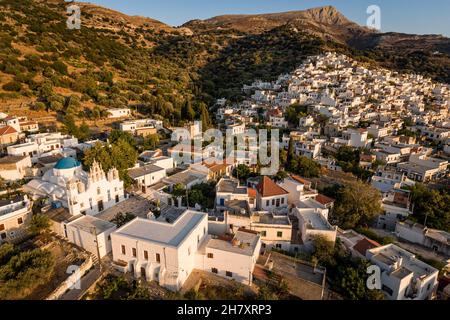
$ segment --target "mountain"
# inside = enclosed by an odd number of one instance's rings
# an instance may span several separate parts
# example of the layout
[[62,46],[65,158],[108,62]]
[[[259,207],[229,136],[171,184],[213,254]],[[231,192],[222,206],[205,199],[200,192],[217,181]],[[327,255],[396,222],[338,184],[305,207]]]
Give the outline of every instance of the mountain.
[[194,20],[186,23],[183,26],[198,32],[205,32],[213,30],[234,30],[246,34],[259,34],[284,25],[290,25],[294,27],[320,37],[336,41],[344,42],[357,36],[375,33],[371,30],[361,26],[349,20],[343,15],[333,6],[327,6],[300,11],[294,11],[281,13],[248,15],[227,15],[214,17],[206,20]]
[[308,56],[335,50],[372,67],[387,67],[397,71],[421,73],[439,81],[450,83],[450,66],[449,39],[441,36],[420,36],[395,33],[378,33],[349,21],[332,6],[302,11],[262,15],[231,15],[189,22],[179,28],[175,28],[150,18],[131,16],[95,5],[81,3],[82,19],[81,30],[69,30],[66,26],[68,3],[62,0],[1,0],[0,5],[0,111],[27,116],[31,119],[52,117],[61,121],[73,120],[96,125],[107,108],[130,106],[143,114],[159,117],[172,124],[178,124],[188,120],[185,110],[191,104],[198,115],[204,104],[212,105],[215,98],[224,97],[234,100],[242,99],[242,85],[257,79],[272,80],[282,73],[290,72]]
[[439,35],[412,35],[392,32],[388,33],[380,33],[366,27],[361,26],[349,20],[343,15],[333,6],[327,6],[301,11],[295,11],[280,13],[248,15],[227,15],[219,16],[204,20],[193,20],[182,25],[196,32],[206,32],[214,30],[234,30],[246,34],[259,34],[284,25],[290,25],[326,40],[332,40],[338,42],[347,44],[359,49],[394,48],[398,48],[410,50],[431,50],[450,54],[450,39]]

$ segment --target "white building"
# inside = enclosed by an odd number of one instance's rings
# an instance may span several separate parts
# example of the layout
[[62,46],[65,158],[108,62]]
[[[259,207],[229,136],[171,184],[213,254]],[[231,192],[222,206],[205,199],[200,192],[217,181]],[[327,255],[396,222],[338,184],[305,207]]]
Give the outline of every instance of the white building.
[[156,281],[162,286],[174,291],[178,291],[196,266],[197,252],[208,235],[208,220],[206,214],[193,211],[186,211],[173,224],[157,221],[137,218],[120,228],[111,235],[112,243],[113,260],[116,268],[124,272],[129,272],[137,277],[142,277],[150,281]]
[[159,182],[166,177],[166,170],[156,165],[148,164],[140,167],[134,168],[128,170],[128,174],[134,181],[139,189],[141,189],[143,193],[146,193],[146,189],[151,186]]
[[8,155],[17,156],[25,156],[29,155],[33,164],[37,162],[40,157],[53,155],[57,154],[74,155],[77,153],[71,148],[78,146],[78,141],[75,137],[56,132],[58,133],[48,133],[36,134],[28,136],[25,143],[18,144],[10,146],[7,149]]
[[26,233],[25,227],[31,216],[32,202],[25,196],[12,200],[0,200],[0,244],[4,242],[13,242],[21,239]]
[[450,233],[442,230],[432,229],[411,221],[406,221],[404,222],[397,222],[395,229],[396,236],[402,239],[406,240],[410,242],[419,244],[432,250],[436,252],[439,252],[445,255],[450,256]]
[[348,145],[352,147],[360,148],[364,148],[368,146],[372,141],[372,139],[368,139],[368,131],[364,129],[349,129],[343,132],[343,139],[348,141]]
[[275,211],[286,210],[288,206],[288,198],[289,192],[284,189],[278,185],[276,183],[266,176],[265,175],[257,186],[257,191],[256,204],[257,210],[262,211],[274,212]]
[[125,199],[123,182],[120,180],[118,171],[114,168],[106,174],[97,162],[94,162],[89,172],[83,171],[79,162],[72,158],[62,158],[57,163],[53,169],[47,171],[41,179],[34,179],[25,186],[25,190],[37,197],[48,197],[51,202],[56,203],[60,203],[63,207],[68,208],[72,215],[86,214],[84,215],[95,215],[111,207]]
[[234,136],[239,135],[244,133],[246,128],[245,124],[241,124],[237,123],[236,124],[228,125],[226,129],[228,133],[229,131],[230,133],[230,134]]
[[244,229],[239,229],[233,236],[226,240],[209,236],[197,255],[196,268],[202,270],[211,272],[218,275],[241,283],[247,285],[252,285],[253,271],[259,255],[261,244],[260,237],[257,232]]
[[180,290],[186,280],[194,269],[198,269],[211,272],[227,278],[235,280],[245,284],[251,284],[253,268],[258,257],[261,244],[259,236],[255,233],[250,231],[240,230],[233,236],[228,239],[221,239],[208,235],[208,214],[187,210],[172,223],[137,218],[120,228],[111,235],[114,267],[123,272],[130,272],[136,277],[142,277],[149,281],[156,281],[162,286],[174,291]]
[[337,233],[337,227],[331,225],[328,221],[328,210],[319,208],[307,208],[297,207],[299,208],[294,208],[293,213],[298,219],[299,223],[299,228],[300,236],[304,245],[311,248],[314,237],[320,236],[324,238],[328,241],[334,243],[336,239]]
[[110,234],[116,230],[116,225],[110,222],[99,219],[92,216],[82,216],[64,225],[64,229],[65,235],[68,241],[88,251],[101,259],[112,251]]
[[28,173],[32,165],[31,162],[31,158],[28,156],[7,156],[0,159],[0,177],[8,181],[13,181],[23,179]]
[[432,299],[437,289],[438,281],[438,270],[419,260],[411,253],[393,244],[388,245],[367,250],[366,254],[366,258],[381,268],[381,278],[382,290],[388,299],[393,300],[421,300]]
[[288,204],[293,205],[298,205],[300,201],[307,200],[305,199],[315,198],[318,194],[317,190],[311,189],[311,182],[296,175],[291,175],[282,181],[280,184],[281,187],[288,192]]
[[127,108],[115,108],[111,109],[108,109],[107,112],[109,113],[108,118],[118,118],[129,117],[131,114],[131,110]]
[[446,175],[449,162],[446,160],[428,157],[427,155],[421,154],[411,154],[408,162],[398,164],[398,168],[403,172],[405,172],[410,179],[421,182],[427,182],[444,177]]

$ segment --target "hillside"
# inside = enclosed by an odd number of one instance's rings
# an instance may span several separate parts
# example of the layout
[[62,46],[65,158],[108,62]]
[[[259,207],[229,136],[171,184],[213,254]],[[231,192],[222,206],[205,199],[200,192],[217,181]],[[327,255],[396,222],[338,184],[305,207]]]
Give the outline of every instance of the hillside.
[[339,12],[333,6],[328,6],[301,11],[294,11],[281,13],[250,15],[227,15],[214,17],[206,20],[196,20],[188,22],[183,26],[199,32],[215,30],[233,30],[247,34],[259,34],[286,25],[290,25],[298,29],[322,38],[335,41],[344,42],[362,34],[370,34],[374,31],[360,26],[349,20]]
[[379,65],[406,72],[420,72],[437,80],[450,83],[450,62],[448,38],[433,36],[426,37],[409,35],[375,33],[348,20],[331,6],[304,11],[254,16],[225,16],[203,21],[192,21],[179,28],[173,28],[153,19],[141,17],[130,17],[118,12],[89,4],[82,4],[82,30],[70,30],[66,28],[66,3],[62,0],[2,0],[0,6],[0,111],[20,115],[26,115],[33,119],[56,119],[63,121],[85,122],[94,126],[104,117],[106,108],[130,106],[138,112],[160,118],[171,124],[179,124],[192,118],[191,107],[197,115],[204,104],[211,105],[216,97],[240,99],[242,85],[257,79],[272,80],[281,73],[292,71],[306,56],[332,50],[346,54],[361,62],[375,66]]

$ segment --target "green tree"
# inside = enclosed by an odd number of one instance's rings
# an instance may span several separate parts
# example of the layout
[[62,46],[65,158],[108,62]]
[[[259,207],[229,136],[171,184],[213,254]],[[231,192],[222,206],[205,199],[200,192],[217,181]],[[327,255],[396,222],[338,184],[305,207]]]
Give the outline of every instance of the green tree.
[[321,168],[319,164],[313,160],[303,156],[294,156],[289,162],[287,166],[287,171],[298,174],[304,177],[309,178],[317,177],[321,174],[320,173]]
[[109,151],[109,147],[104,145],[100,142],[96,142],[93,147],[89,149],[84,152],[83,160],[83,164],[87,167],[91,167],[95,160],[102,166],[103,170],[107,171],[113,167],[112,160]]
[[0,265],[0,300],[12,300],[25,299],[38,287],[47,283],[54,274],[55,260],[50,251],[38,249],[33,250],[19,251],[13,254],[9,250],[8,257],[4,257],[4,263]]
[[293,104],[286,109],[285,115],[285,119],[292,125],[297,126],[299,125],[299,121],[301,117],[305,117],[307,114],[307,106],[298,104]]
[[252,173],[247,165],[239,164],[233,171],[233,175],[237,178],[242,181],[246,181],[251,175]]
[[160,144],[159,135],[157,134],[153,134],[148,136],[144,139],[143,148],[146,150],[154,150],[158,148]]
[[179,183],[173,186],[172,195],[177,198],[186,196],[186,191],[185,186]]
[[203,132],[204,132],[210,128],[211,123],[209,113],[206,104],[202,103],[200,104],[201,116],[202,128]]
[[38,214],[33,216],[28,227],[28,232],[32,235],[38,235],[49,230],[51,222],[48,216],[43,214]]
[[382,212],[381,205],[381,195],[379,191],[368,184],[358,181],[347,181],[337,192],[336,202],[331,219],[343,229],[350,229],[361,226],[363,227],[371,224]]
[[136,142],[134,138],[129,132],[125,132],[120,130],[112,130],[108,137],[109,142],[113,144],[117,143],[119,139],[125,140],[127,143],[133,146],[135,146]]
[[204,203],[204,197],[201,191],[199,190],[191,190],[188,192],[188,196],[189,204],[191,207],[195,206],[195,204],[200,204]]
[[315,236],[313,239],[313,250],[311,256],[313,261],[319,264],[319,265],[323,265],[329,267],[335,266],[336,264],[335,254],[336,254],[335,248],[335,244],[322,236]]
[[450,193],[446,190],[434,190],[429,188],[422,184],[418,183],[413,187],[411,189],[411,199],[414,205],[414,211],[410,219],[414,220],[419,223],[424,224],[428,227],[443,230],[450,232]]
[[190,100],[187,100],[183,106],[181,114],[183,119],[185,119],[189,121],[193,121],[195,118],[195,112],[192,106],[192,104]]

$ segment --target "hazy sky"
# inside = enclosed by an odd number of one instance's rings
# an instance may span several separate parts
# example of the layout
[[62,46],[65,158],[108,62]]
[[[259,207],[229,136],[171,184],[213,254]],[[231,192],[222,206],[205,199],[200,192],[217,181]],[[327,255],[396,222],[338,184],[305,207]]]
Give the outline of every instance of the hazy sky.
[[95,3],[131,15],[138,15],[150,17],[161,21],[169,25],[178,26],[189,20],[196,19],[204,19],[223,14],[245,14],[279,12],[304,9],[327,5],[333,5],[348,18],[360,24],[365,24],[368,16],[366,10],[369,5],[378,5],[381,9],[381,22],[382,32],[391,31],[422,34],[443,34],[450,37],[450,0],[444,0],[321,0],[91,0],[83,2]]

